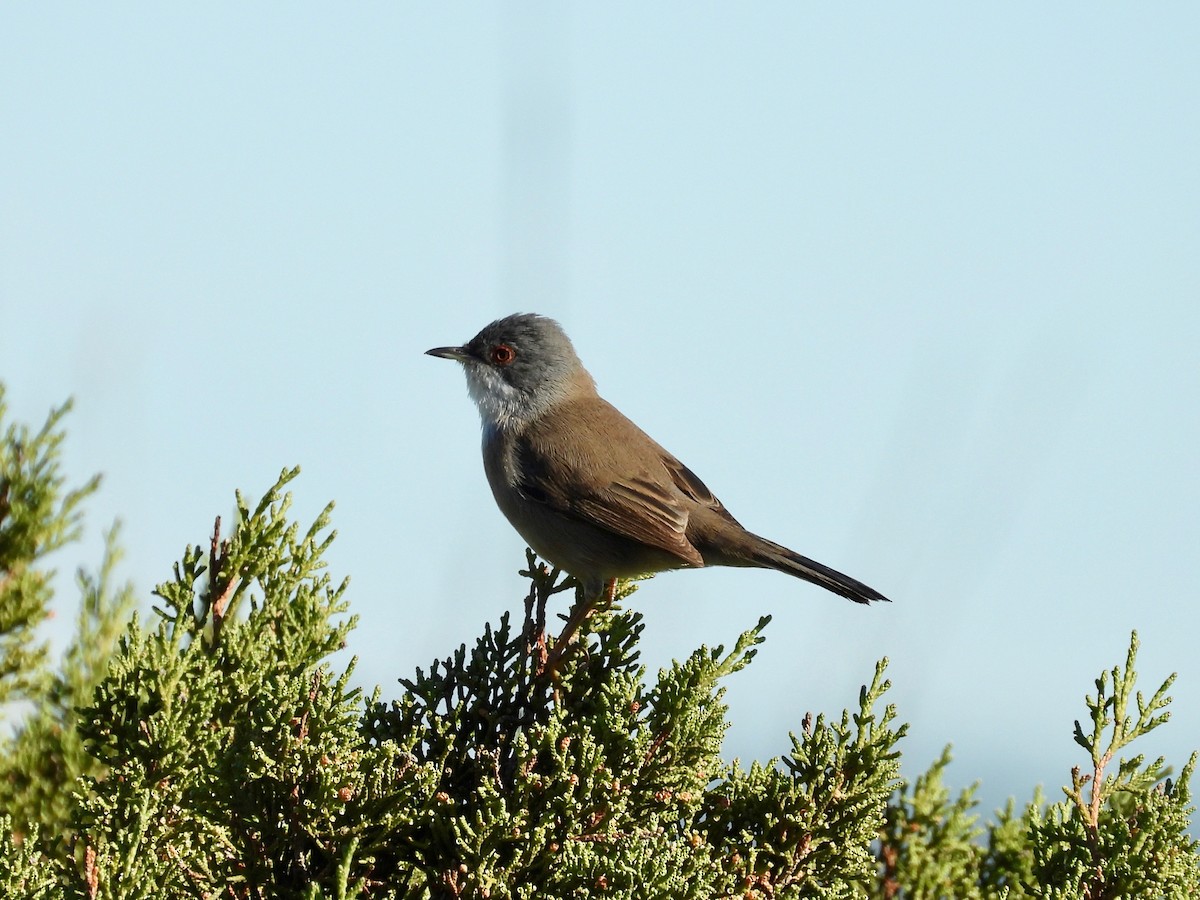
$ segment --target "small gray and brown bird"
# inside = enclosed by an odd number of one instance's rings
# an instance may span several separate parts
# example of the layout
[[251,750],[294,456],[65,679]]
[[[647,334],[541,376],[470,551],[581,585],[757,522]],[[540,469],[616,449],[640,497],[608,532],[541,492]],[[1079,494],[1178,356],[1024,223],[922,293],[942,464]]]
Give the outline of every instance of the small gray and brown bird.
[[867,585],[744,529],[697,476],[603,398],[561,327],[548,317],[517,313],[489,324],[464,346],[431,348],[429,355],[456,360],[464,366],[469,392],[482,418],[484,468],[498,507],[536,554],[577,578],[585,597],[596,597],[616,579],[688,567],[725,566],[772,568],[808,581],[860,604],[888,599]]

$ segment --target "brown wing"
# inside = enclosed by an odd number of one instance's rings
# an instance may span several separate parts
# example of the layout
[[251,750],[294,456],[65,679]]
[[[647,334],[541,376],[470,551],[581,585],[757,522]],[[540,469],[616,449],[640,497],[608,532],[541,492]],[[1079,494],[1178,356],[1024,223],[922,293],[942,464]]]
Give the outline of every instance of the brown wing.
[[703,566],[703,559],[686,537],[690,511],[703,496],[712,497],[703,484],[673,457],[605,401],[596,397],[561,405],[520,436],[514,446],[514,467],[520,492],[530,501],[545,504],[558,512],[670,553],[687,565]]
[[741,526],[725,508],[721,502],[707,487],[695,473],[673,456],[666,454],[663,463],[678,489],[691,499],[695,505],[706,507],[725,519]]

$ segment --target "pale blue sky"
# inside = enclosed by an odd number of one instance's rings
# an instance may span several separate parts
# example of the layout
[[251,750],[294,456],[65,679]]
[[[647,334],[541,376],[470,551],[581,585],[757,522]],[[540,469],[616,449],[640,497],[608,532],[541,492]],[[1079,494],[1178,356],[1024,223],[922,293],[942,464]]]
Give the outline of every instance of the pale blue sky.
[[1200,9],[1193,4],[790,5],[724,7],[677,4],[473,6],[246,4],[7,5],[0,13],[0,369],[15,416],[39,423],[49,405],[75,395],[67,457],[75,477],[105,473],[83,550],[59,560],[65,571],[97,555],[102,525],[123,518],[130,576],[143,596],[231,505],[235,487],[257,496],[285,465],[302,464],[296,507],[306,517],[336,499],[333,573],[350,574],[360,681],[386,688],[520,605],[522,544],[493,506],[479,462],[477,419],[456,366],[421,355],[514,310],[559,318],[606,396],[699,473],[748,527],[864,580],[896,601],[866,610],[776,573],[725,569],[665,575],[642,587],[635,601],[648,617],[643,657],[653,668],[775,615],[758,660],[730,683],[729,757],[781,754],[806,710],[835,712],[853,702],[879,656],[890,656],[910,775],[955,743],[954,783],[981,778],[988,807],[1043,782],[1053,795],[1083,757],[1070,732],[1098,671],[1122,660],[1131,628],[1140,629],[1145,690],[1178,669],[1174,720],[1142,749],[1181,763],[1200,742],[1200,465],[1200,114]]

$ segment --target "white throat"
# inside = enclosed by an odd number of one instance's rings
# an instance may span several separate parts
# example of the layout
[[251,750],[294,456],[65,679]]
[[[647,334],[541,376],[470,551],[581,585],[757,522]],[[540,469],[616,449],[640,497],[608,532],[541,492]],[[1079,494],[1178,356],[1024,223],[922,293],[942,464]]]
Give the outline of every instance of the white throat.
[[485,432],[506,430],[531,419],[531,408],[520,392],[488,368],[466,366],[466,375],[469,394],[479,411]]
[[581,372],[582,377],[543,382],[533,393],[517,389],[490,367],[468,363],[464,365],[469,394],[479,410],[485,437],[512,430],[519,430],[550,410],[554,405],[567,399],[574,391],[585,390],[594,391],[594,384],[586,372]]

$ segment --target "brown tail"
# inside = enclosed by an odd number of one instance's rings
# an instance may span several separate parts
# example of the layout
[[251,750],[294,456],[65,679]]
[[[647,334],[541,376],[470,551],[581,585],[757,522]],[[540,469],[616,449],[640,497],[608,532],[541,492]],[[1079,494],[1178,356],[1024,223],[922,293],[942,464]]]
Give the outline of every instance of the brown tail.
[[753,536],[757,539],[749,555],[752,564],[766,568],[771,568],[801,578],[857,603],[866,604],[877,601],[890,602],[884,595],[855,579],[761,537]]

